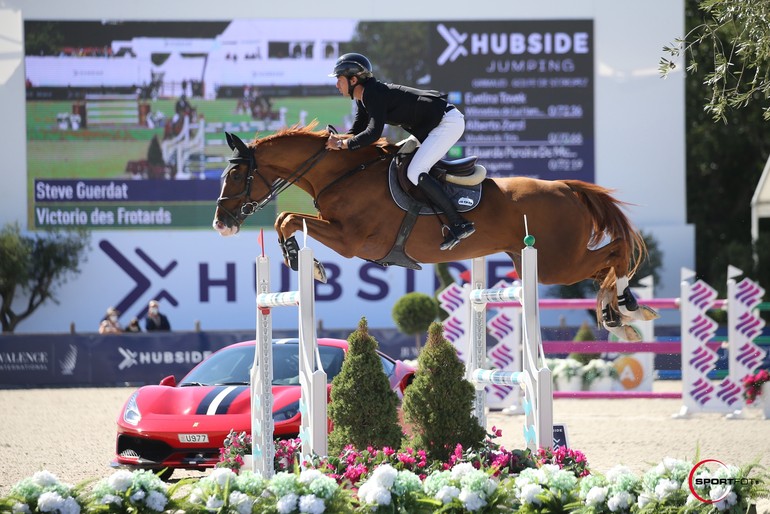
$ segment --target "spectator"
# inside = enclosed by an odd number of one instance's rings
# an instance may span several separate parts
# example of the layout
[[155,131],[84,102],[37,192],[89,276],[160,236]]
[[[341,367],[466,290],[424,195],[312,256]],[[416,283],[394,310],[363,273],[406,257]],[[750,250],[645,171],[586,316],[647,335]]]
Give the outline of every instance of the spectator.
[[142,331],[137,318],[135,317],[131,319],[125,330],[127,332],[132,332],[136,333]]
[[148,313],[145,327],[148,332],[153,331],[170,331],[171,329],[170,324],[167,317],[159,312],[159,303],[155,300],[150,300],[148,307]]
[[101,334],[106,334],[119,333],[124,332],[119,322],[119,318],[120,312],[113,308],[114,307],[109,307],[107,311],[105,316],[101,322],[97,331]]

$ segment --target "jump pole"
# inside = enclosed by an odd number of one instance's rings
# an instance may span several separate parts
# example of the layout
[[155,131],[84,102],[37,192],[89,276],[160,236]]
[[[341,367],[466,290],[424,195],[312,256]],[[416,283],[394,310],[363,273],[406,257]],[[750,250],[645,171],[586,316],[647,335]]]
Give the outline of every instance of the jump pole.
[[300,407],[301,419],[300,436],[303,456],[318,455],[326,456],[328,452],[327,439],[327,376],[321,364],[317,346],[314,309],[315,304],[313,274],[314,262],[312,250],[305,245],[299,252],[298,291],[270,293],[270,259],[263,254],[256,259],[257,311],[257,324],[255,358],[251,373],[252,451],[252,471],[261,473],[266,479],[274,475],[274,461],[275,449],[273,437],[274,429],[272,413],[273,404],[272,389],[273,374],[272,363],[272,328],[271,307],[298,306],[300,384],[301,390]]

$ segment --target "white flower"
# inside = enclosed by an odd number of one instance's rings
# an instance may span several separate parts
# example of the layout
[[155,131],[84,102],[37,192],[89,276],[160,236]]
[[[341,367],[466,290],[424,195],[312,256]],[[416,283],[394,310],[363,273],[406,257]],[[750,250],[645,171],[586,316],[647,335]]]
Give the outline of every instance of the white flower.
[[64,503],[60,508],[60,514],[79,514],[81,509],[80,510],[80,506],[74,498],[68,497],[64,502]]
[[370,480],[372,480],[377,484],[384,488],[391,488],[399,472],[389,464],[384,464],[377,467],[372,474]]
[[443,485],[434,496],[435,499],[440,500],[444,504],[450,503],[453,499],[459,496],[460,490],[456,487],[448,485]]
[[640,508],[645,506],[653,500],[653,496],[649,493],[645,492],[642,492],[639,496],[637,500],[637,503]]
[[391,505],[392,496],[391,492],[387,489],[380,487],[375,487],[372,491],[370,496],[371,500],[367,503],[372,503],[378,505]]
[[164,509],[168,501],[167,497],[162,493],[158,491],[150,491],[144,503],[151,509],[160,512]]
[[144,491],[140,489],[131,495],[130,498],[131,502],[137,503],[144,499],[146,495],[145,491]]
[[289,493],[279,499],[276,505],[278,510],[279,514],[288,514],[295,510],[297,506],[298,499],[297,495],[293,493]]
[[736,493],[731,491],[727,496],[718,502],[713,505],[720,511],[726,510],[737,503],[737,497]]
[[208,498],[206,502],[206,510],[216,511],[224,505],[224,500],[219,498],[215,495],[211,494]]
[[605,476],[607,481],[611,483],[616,481],[620,476],[625,475],[630,475],[634,473],[629,467],[621,465],[616,465],[607,472]]
[[216,468],[210,473],[209,479],[216,483],[221,487],[224,488],[229,480],[233,479],[237,476],[231,469],[222,467],[220,468]]
[[628,509],[632,500],[630,493],[622,491],[612,496],[611,496],[607,503],[608,508],[612,512],[616,512]]
[[325,510],[325,505],[322,499],[318,498],[312,494],[301,496],[299,500],[299,509],[301,513],[318,514],[322,514]]
[[523,503],[530,504],[541,505],[541,500],[536,497],[543,492],[543,488],[538,484],[530,483],[523,486],[518,496]]
[[451,473],[451,478],[457,480],[462,479],[462,477],[471,472],[476,471],[476,468],[470,463],[465,462],[456,465],[452,468]]
[[119,506],[122,505],[122,498],[118,496],[110,494],[105,494],[102,498],[100,503],[106,505],[110,504],[114,504]]
[[668,479],[662,478],[655,487],[655,494],[658,499],[663,500],[672,493],[677,491],[679,489],[679,485],[676,481]]
[[46,470],[42,470],[34,473],[32,477],[32,481],[36,484],[43,488],[51,487],[57,485],[59,481],[57,477],[53,474]]
[[299,479],[298,479],[300,483],[304,484],[308,484],[312,482],[316,479],[324,476],[323,473],[315,469],[306,469],[300,472]]
[[465,508],[469,511],[473,511],[478,510],[487,505],[487,503],[478,493],[464,489],[460,492],[459,499],[463,504]]
[[114,490],[118,492],[124,492],[132,485],[133,481],[133,475],[130,471],[126,470],[118,470],[109,477],[107,481],[108,485]]
[[597,506],[603,504],[607,496],[608,491],[608,487],[599,487],[595,486],[590,489],[587,494],[585,502],[587,506]]
[[235,509],[238,514],[247,514],[251,512],[253,502],[248,495],[243,493],[239,491],[232,491],[229,496],[229,503],[231,507]]
[[26,504],[17,502],[12,506],[12,510],[13,514],[28,514],[31,512],[29,506]]
[[398,472],[388,464],[383,464],[376,469],[368,480],[361,485],[358,491],[358,496],[365,504],[388,505],[391,503],[391,492],[389,488],[394,482]]
[[49,491],[41,494],[38,499],[38,509],[42,512],[53,512],[60,509],[64,503],[64,499],[57,492]]

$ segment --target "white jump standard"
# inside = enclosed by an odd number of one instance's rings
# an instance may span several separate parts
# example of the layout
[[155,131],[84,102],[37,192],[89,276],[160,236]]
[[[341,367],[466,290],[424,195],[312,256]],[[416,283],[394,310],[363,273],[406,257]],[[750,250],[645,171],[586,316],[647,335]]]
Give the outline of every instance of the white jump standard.
[[[524,241],[526,245],[522,252],[521,286],[498,289],[484,289],[486,282],[485,262],[483,258],[473,259],[471,268],[470,317],[470,329],[471,343],[465,376],[476,386],[475,414],[481,426],[486,428],[486,416],[485,411],[486,395],[485,386],[491,384],[520,386],[524,392],[523,404],[525,416],[524,437],[528,448],[534,450],[553,447],[553,403],[551,373],[545,363],[539,320],[537,269],[537,250],[533,247],[535,238],[529,234]],[[522,371],[504,371],[483,369],[487,359],[486,342],[486,304],[503,301],[517,301],[522,305],[524,343]]]
[[299,286],[297,291],[270,293],[270,280],[269,259],[263,255],[256,259],[257,305],[257,324],[255,358],[251,373],[252,450],[253,470],[268,478],[274,474],[273,406],[272,385],[273,378],[272,359],[272,319],[270,313],[271,307],[298,306],[299,330],[299,373],[301,392],[300,404],[301,424],[299,435],[302,443],[302,456],[308,456],[314,454],[323,456],[327,455],[327,376],[322,367],[317,347],[314,308],[314,280],[313,275],[314,261],[312,251],[306,247],[299,251]]

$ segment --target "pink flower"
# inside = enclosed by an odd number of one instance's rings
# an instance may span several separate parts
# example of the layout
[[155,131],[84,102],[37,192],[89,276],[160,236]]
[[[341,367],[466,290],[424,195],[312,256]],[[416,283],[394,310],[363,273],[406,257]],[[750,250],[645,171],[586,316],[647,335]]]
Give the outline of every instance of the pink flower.
[[397,459],[401,462],[405,464],[414,464],[416,463],[416,459],[412,456],[406,453],[401,453],[397,455]]

